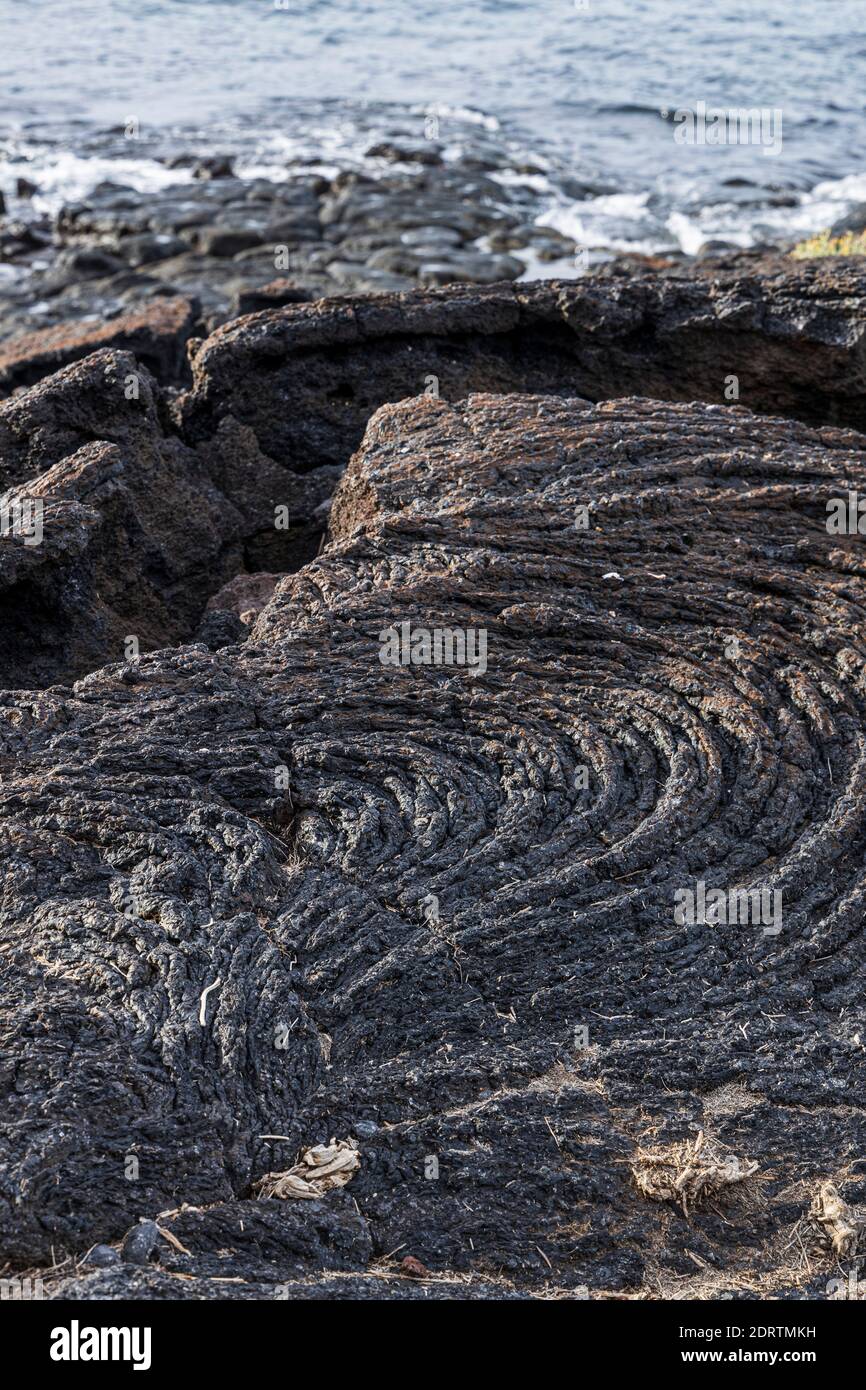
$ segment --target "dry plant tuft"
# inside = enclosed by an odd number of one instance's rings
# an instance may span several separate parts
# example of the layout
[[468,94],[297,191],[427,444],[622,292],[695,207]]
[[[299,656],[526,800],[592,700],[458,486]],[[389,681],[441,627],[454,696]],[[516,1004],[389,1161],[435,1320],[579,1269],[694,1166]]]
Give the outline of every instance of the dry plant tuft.
[[312,1200],[321,1198],[324,1194],[349,1182],[360,1166],[360,1155],[354,1140],[340,1141],[332,1139],[331,1143],[318,1145],[307,1149],[296,1164],[288,1171],[267,1173],[253,1185],[253,1191],[258,1198],[292,1198]]
[[856,1251],[860,1236],[866,1226],[864,1218],[841,1198],[834,1183],[827,1181],[820,1188],[812,1200],[809,1215],[813,1223],[819,1227],[823,1235],[830,1243],[834,1254],[840,1259],[853,1255]]
[[700,1131],[694,1140],[688,1140],[662,1148],[639,1149],[632,1163],[632,1172],[636,1186],[643,1196],[658,1202],[672,1201],[680,1204],[685,1215],[711,1197],[752,1177],[757,1171],[757,1163],[744,1162]]

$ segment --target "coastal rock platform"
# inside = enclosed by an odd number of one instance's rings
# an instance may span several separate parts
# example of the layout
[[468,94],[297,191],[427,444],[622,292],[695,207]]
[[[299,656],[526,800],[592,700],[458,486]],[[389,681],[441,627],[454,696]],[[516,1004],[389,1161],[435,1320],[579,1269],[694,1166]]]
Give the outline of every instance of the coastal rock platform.
[[[297,357],[328,349],[345,381],[352,354],[381,392],[380,360],[439,335],[441,393],[379,405],[335,490],[322,552],[278,583],[241,640],[215,650],[195,641],[117,661],[50,688],[6,689],[0,710],[0,833],[3,837],[0,1243],[13,1268],[39,1271],[52,1295],[81,1298],[250,1297],[816,1297],[837,1266],[813,1201],[829,1182],[854,1209],[866,1199],[864,1145],[864,568],[857,537],[827,534],[826,500],[866,490],[866,438],[823,417],[860,420],[858,322],[818,272],[791,282],[813,317],[782,324],[758,289],[719,297],[698,284],[679,341],[762,340],[778,366],[806,343],[828,370],[813,403],[790,374],[755,373],[756,410],[787,402],[818,424],[723,404],[650,398],[664,375],[660,342],[647,335],[646,287],[623,293],[611,326],[558,288],[539,290],[530,313],[517,290],[271,311],[220,331],[198,351],[177,437],[154,400],[124,436],[119,405],[102,444],[86,409],[55,406],[50,430],[31,391],[6,404],[4,439],[16,485],[63,464],[70,470],[44,565],[60,565],[53,543],[82,554],[101,513],[86,494],[148,449],[155,479],[209,457],[214,535],[231,500],[213,473],[221,430],[299,480],[345,464],[368,400],[308,424]],[[356,1144],[361,1164],[345,1186],[310,1202],[257,1197],[254,1184],[332,1138]],[[677,920],[677,895],[697,885],[780,893],[781,921]],[[449,393],[445,361],[457,341],[497,347],[513,374],[505,389]],[[94,1243],[114,1247],[143,1218],[162,1232],[145,1263],[85,1264]],[[543,325],[575,368],[539,386],[533,351]],[[63,399],[70,372],[87,381],[93,357],[32,389]],[[436,662],[438,632],[475,660]]]

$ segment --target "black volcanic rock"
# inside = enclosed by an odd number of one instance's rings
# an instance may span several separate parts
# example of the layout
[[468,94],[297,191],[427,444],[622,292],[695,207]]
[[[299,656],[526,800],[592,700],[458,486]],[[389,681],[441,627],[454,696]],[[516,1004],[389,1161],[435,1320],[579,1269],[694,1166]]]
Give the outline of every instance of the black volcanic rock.
[[[751,274],[734,268],[717,274],[612,276],[563,285],[503,286],[319,301],[245,317],[201,340],[188,339],[195,384],[171,405],[180,439],[159,390],[145,386],[141,405],[134,396],[141,364],[156,361],[164,378],[173,375],[169,360],[189,335],[192,311],[186,300],[153,301],[137,360],[98,353],[0,406],[0,486],[23,486],[46,502],[62,495],[43,548],[5,547],[0,567],[0,608],[5,616],[0,680],[29,687],[74,678],[121,655],[130,636],[145,650],[198,637],[214,650],[242,638],[237,622],[201,617],[209,595],[238,572],[295,571],[318,551],[328,497],[373,411],[383,402],[427,392],[455,401],[479,390],[575,394],[596,398],[629,393],[721,399],[733,372],[744,402],[820,421],[861,418],[864,395],[864,272],[854,262]],[[10,381],[37,375],[66,351],[47,330],[52,348],[7,348]],[[119,319],[74,341],[73,355],[100,339],[127,341],[131,320]],[[118,444],[118,452],[70,457],[84,443]],[[147,334],[161,326],[169,333],[163,362]]]
[[[827,535],[825,499],[866,489],[866,438],[703,404],[479,395],[459,404],[425,396],[377,413],[333,500],[329,542],[320,557],[280,584],[245,644],[213,653],[198,644],[103,668],[69,688],[6,694],[0,714],[0,832],[5,840],[0,1107],[0,1242],[7,1260],[28,1269],[121,1237],[136,1220],[160,1219],[160,1269],[116,1267],[65,1280],[64,1297],[413,1297],[424,1285],[395,1271],[382,1290],[382,1262],[397,1250],[432,1272],[453,1297],[657,1292],[664,1284],[789,1297],[827,1282],[837,1262],[818,1245],[805,1268],[789,1239],[817,1184],[836,1179],[850,1202],[864,1200],[864,828],[862,627],[866,580],[858,539]],[[641,1195],[631,1175],[642,1148],[691,1140],[699,1131],[758,1171],[760,1185],[691,1211]],[[362,1164],[347,1187],[315,1201],[254,1200],[252,1184],[332,1137],[357,1139]],[[711,885],[766,885],[783,894],[783,930],[675,921],[675,894],[701,878]],[[386,633],[403,625],[486,633],[485,667],[382,664]],[[240,394],[220,356],[224,337],[204,353],[199,378]],[[242,325],[243,369],[274,318]],[[491,297],[488,324],[508,323],[508,300]],[[357,344],[358,315],[330,311]],[[201,423],[219,416],[214,397],[198,397]]]
[[160,1238],[158,1227],[154,1221],[145,1220],[130,1228],[123,1240],[120,1253],[122,1259],[125,1263],[142,1266],[148,1264]]
[[193,354],[194,385],[183,401],[183,426],[191,442],[210,437],[226,413],[253,429],[264,452],[295,470],[344,462],[360,440],[371,412],[381,405],[428,391],[456,401],[475,391],[530,391],[603,400],[632,394],[725,404],[732,376],[737,378],[740,404],[760,413],[789,414],[815,424],[836,423],[866,429],[866,271],[863,260],[790,263],[765,274],[726,272],[583,278],[575,282],[505,285],[338,298],[278,310],[219,327]]
[[[196,452],[167,428],[167,410],[154,380],[131,354],[103,349],[0,405],[0,502],[20,515],[41,507],[41,536],[38,541],[10,532],[0,540],[0,684],[7,688],[41,686],[74,679],[128,654],[177,643],[192,636],[211,593],[246,568],[292,570],[316,553],[325,518],[316,512],[333,488],[334,470],[321,470],[301,480],[262,456],[251,432],[226,419],[215,438]],[[288,511],[287,526],[276,529],[277,507]]]
[[[4,493],[6,506],[42,506],[41,539],[36,545],[21,535],[7,534],[0,545],[0,678],[4,686],[38,686],[71,679],[125,654],[177,642],[190,633],[207,598],[214,573],[227,579],[242,566],[240,515],[214,485],[201,458],[161,428],[156,384],[131,355],[106,350],[86,359],[0,407],[0,456],[14,485]],[[127,399],[128,382],[135,381],[138,398]]]
[[314,297],[302,287],[286,277],[279,277],[261,287],[239,291],[232,306],[237,316],[244,315],[296,303],[307,302]]
[[130,353],[104,349],[76,362],[0,404],[0,488],[4,489],[34,479],[85,444],[101,441],[114,443],[131,452],[141,448],[159,432],[161,399],[149,373],[142,369]]
[[830,230],[832,236],[839,236],[848,233],[860,234],[866,231],[866,202],[857,205],[847,214],[835,222]]

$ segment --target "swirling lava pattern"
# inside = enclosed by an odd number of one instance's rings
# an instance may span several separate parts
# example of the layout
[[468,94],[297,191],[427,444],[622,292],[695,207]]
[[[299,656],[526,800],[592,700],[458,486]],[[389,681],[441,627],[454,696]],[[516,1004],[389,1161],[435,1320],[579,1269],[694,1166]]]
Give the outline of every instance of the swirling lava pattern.
[[[247,1281],[366,1271],[368,1259],[402,1248],[448,1279],[468,1273],[518,1289],[641,1289],[663,1274],[687,1284],[701,1260],[718,1281],[744,1270],[778,1295],[797,1282],[779,1248],[819,1178],[862,1182],[866,741],[864,736],[866,577],[861,538],[827,534],[826,500],[866,490],[864,438],[714,406],[477,396],[460,405],[424,398],[379,410],[333,501],[329,542],[318,560],[282,582],[245,647],[146,656],[132,675],[116,667],[80,682],[61,721],[54,693],[16,701],[17,766],[64,751],[66,797],[77,766],[98,764],[103,795],[132,768],[144,819],[118,858],[91,814],[86,851],[77,807],[78,871],[97,883],[97,862],[129,878],[139,941],[124,969],[150,972],[105,1003],[142,1065],[135,1107],[150,1119],[155,1201],[246,1202],[251,1178],[291,1163],[299,1146],[353,1134],[362,1148],[361,1173],[327,1204],[358,1229],[324,1260],[321,1230],[300,1263],[245,1266]],[[637,1196],[628,1175],[636,1143],[686,1138],[703,1127],[759,1166],[765,1181],[760,1209],[709,1210],[692,1223]],[[486,631],[486,667],[382,664],[382,632],[401,625]],[[677,923],[674,895],[702,880],[710,888],[765,888],[782,895],[781,932],[757,923]],[[190,1004],[218,975],[212,1042],[187,1021]],[[189,1156],[206,1118],[212,1133],[209,1186]],[[182,1109],[188,1126],[184,1165],[168,1155]],[[284,1018],[291,1045],[275,1050],[271,1031]],[[116,1183],[114,1225],[133,1208]]]

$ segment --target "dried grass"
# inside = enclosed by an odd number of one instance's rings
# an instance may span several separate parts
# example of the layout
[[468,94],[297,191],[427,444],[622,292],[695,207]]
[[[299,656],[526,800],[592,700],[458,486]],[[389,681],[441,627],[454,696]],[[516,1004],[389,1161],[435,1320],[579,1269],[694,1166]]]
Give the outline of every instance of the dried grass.
[[861,1214],[845,1202],[832,1182],[826,1181],[820,1188],[811,1203],[809,1218],[818,1228],[838,1259],[850,1257],[856,1253],[860,1238],[866,1227],[866,1221]]
[[328,1192],[349,1182],[360,1166],[361,1159],[355,1142],[332,1139],[330,1144],[322,1144],[307,1149],[296,1164],[288,1171],[267,1173],[253,1185],[253,1193],[262,1200],[268,1198],[317,1200]]
[[635,1184],[642,1195],[653,1201],[678,1203],[685,1215],[714,1196],[753,1177],[758,1169],[757,1163],[744,1162],[715,1140],[708,1139],[701,1130],[694,1140],[688,1140],[662,1148],[648,1149],[639,1148],[631,1166]]

